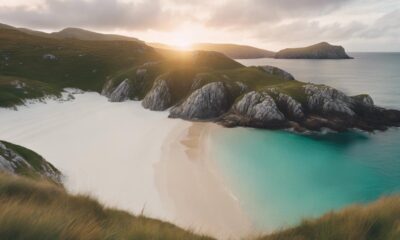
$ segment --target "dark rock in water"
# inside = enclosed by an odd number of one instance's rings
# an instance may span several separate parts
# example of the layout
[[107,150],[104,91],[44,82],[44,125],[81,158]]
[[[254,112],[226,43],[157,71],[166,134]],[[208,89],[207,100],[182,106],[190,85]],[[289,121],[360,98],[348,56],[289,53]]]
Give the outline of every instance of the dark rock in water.
[[285,80],[295,80],[295,78],[289,73],[279,68],[272,66],[261,66],[262,69],[266,72],[270,74],[278,76],[284,79]]
[[229,106],[229,93],[225,85],[221,82],[214,82],[205,85],[202,87],[196,90],[185,100],[177,106],[171,109],[170,113],[170,117],[176,118],[191,119],[210,119],[217,118],[228,110]]
[[149,109],[155,111],[162,111],[167,109],[172,106],[171,105],[171,99],[172,99],[171,95],[170,90],[166,81],[162,75],[161,77],[156,80],[155,81],[153,87],[147,94],[143,100],[142,102],[142,106],[147,109]]
[[284,59],[352,59],[347,54],[342,46],[334,46],[325,42],[320,43],[308,47],[300,48],[288,48],[280,51],[276,53],[275,58]]

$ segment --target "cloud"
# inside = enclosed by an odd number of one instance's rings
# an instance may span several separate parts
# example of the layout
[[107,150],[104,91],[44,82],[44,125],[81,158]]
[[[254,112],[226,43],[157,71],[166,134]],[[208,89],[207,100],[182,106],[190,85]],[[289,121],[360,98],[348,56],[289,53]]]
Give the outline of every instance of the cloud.
[[400,39],[400,9],[397,9],[384,15],[377,20],[376,20],[374,24],[362,33],[361,32],[360,37],[368,38],[372,39],[384,37],[389,37],[398,38],[399,41]]
[[237,0],[235,1],[229,1],[217,8],[212,14],[208,22],[208,26],[214,26],[232,28],[258,25],[266,22],[272,24],[289,19],[309,18],[326,14],[334,11],[353,0],[270,0]]
[[0,20],[9,22],[13,24],[26,25],[36,28],[44,28],[51,29],[69,26],[87,27],[107,30],[119,28],[129,30],[137,30],[153,28],[161,29],[170,27],[176,24],[177,18],[172,16],[172,13],[163,10],[160,0],[122,2],[117,0],[45,0],[43,4],[36,8],[32,8],[28,5],[24,5],[12,7],[2,7],[0,4]]

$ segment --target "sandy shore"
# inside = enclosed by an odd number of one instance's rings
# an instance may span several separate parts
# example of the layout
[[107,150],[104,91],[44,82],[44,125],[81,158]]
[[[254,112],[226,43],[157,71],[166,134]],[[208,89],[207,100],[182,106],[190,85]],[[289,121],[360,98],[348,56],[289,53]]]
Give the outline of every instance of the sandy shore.
[[177,128],[168,135],[168,141],[164,143],[163,150],[163,156],[160,162],[155,164],[156,175],[156,182],[160,192],[162,202],[168,211],[174,214],[173,221],[181,226],[191,229],[197,232],[210,234],[222,239],[231,239],[246,236],[252,233],[252,226],[250,220],[243,211],[238,201],[229,190],[226,186],[222,177],[214,161],[210,158],[209,149],[209,132],[218,127],[217,125],[208,123],[193,123],[191,127],[187,128]]
[[223,180],[208,151],[209,131],[219,126],[205,123],[192,123],[176,119],[168,119],[168,112],[154,112],[143,109],[139,102],[111,103],[97,93],[77,94],[74,101],[61,103],[51,100],[46,103],[37,103],[21,108],[17,111],[0,109],[0,139],[27,147],[37,152],[63,172],[65,176],[65,185],[69,192],[92,195],[106,205],[139,214],[143,210],[145,215],[152,217],[170,221],[180,226],[223,238],[243,236],[251,230],[250,222],[233,196],[226,188]]

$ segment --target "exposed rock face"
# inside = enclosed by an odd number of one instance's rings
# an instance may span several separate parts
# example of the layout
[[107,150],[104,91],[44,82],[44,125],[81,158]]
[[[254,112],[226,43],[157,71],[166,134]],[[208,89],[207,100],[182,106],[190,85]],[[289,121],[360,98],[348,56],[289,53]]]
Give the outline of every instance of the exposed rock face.
[[258,121],[266,123],[270,122],[279,121],[284,121],[285,119],[284,115],[280,112],[272,97],[266,93],[262,92],[257,92],[253,91],[244,95],[233,107],[233,112],[246,118],[252,119],[252,121]]
[[225,86],[222,82],[214,82],[205,85],[202,87],[194,91],[184,102],[177,106],[171,109],[170,113],[170,117],[188,119],[211,119],[216,118],[227,111],[229,107],[229,94]]
[[13,174],[18,174],[21,172],[26,174],[30,173],[34,175],[38,175],[44,178],[46,178],[58,183],[61,183],[62,174],[53,166],[49,163],[43,159],[37,160],[36,159],[35,164],[31,164],[31,159],[26,159],[16,151],[13,148],[7,147],[6,143],[0,142],[0,171],[4,171]]
[[130,89],[129,79],[125,79],[124,81],[119,84],[115,90],[111,92],[108,97],[110,102],[122,102],[128,100],[131,88]]
[[341,46],[334,46],[325,42],[320,43],[308,47],[302,48],[288,48],[280,51],[276,53],[275,58],[288,59],[352,59],[346,53],[344,48]]
[[149,91],[145,97],[142,102],[142,106],[147,109],[149,109],[155,111],[161,111],[165,110],[171,106],[172,97],[166,80],[161,78],[160,78],[155,81],[153,88]]
[[374,102],[372,98],[368,95],[365,94],[361,95],[360,95],[352,97],[356,102],[365,106],[373,107],[374,106]]
[[275,75],[282,78],[286,80],[295,80],[295,78],[289,73],[279,68],[272,66],[262,66],[261,68],[266,72],[270,74]]
[[300,120],[304,118],[305,116],[302,105],[297,101],[287,94],[279,93],[277,99],[276,99],[278,107],[280,108],[282,112],[284,112],[288,119],[293,120]]
[[340,114],[345,116],[352,117],[356,114],[353,110],[354,100],[347,96],[342,92],[330,87],[326,86],[319,86],[311,84],[307,84],[309,85],[304,86],[305,92],[307,96],[308,102],[308,106],[309,110],[321,113],[325,115],[331,115]]

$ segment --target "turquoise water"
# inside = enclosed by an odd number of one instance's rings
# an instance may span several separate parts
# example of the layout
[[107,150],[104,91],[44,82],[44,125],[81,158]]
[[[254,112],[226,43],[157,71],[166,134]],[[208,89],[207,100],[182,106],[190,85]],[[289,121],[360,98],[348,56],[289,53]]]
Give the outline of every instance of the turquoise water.
[[[300,135],[282,131],[272,131],[241,128],[221,129],[213,133],[211,140],[214,147],[212,150],[219,166],[233,191],[260,229],[272,230],[295,224],[308,217],[317,217],[331,210],[342,208],[348,204],[370,202],[384,195],[400,192],[400,130],[396,129],[372,134],[358,132],[332,133],[321,135]],[[359,94],[358,86],[363,86],[362,92],[372,93],[378,104],[395,108],[400,108],[400,54],[352,54],[358,59],[343,61],[279,60],[270,59],[246,61],[248,65],[268,64],[278,66],[291,72],[299,79],[332,85],[349,93]],[[392,61],[397,61],[397,67],[393,67]],[[378,89],[376,82],[380,83]]]

